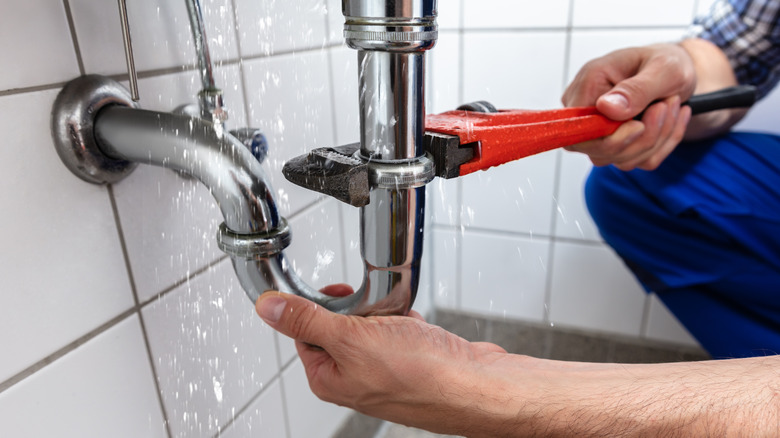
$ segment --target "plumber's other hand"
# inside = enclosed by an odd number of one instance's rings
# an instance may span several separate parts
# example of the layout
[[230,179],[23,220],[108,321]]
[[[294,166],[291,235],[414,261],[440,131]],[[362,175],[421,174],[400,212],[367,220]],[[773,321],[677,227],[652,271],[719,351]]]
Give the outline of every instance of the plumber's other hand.
[[[681,44],[658,44],[651,46],[619,50],[589,62],[580,71],[564,93],[562,101],[565,106],[596,106],[601,113],[614,120],[627,121],[613,134],[604,138],[578,144],[567,148],[587,154],[596,166],[612,164],[623,170],[640,169],[653,170],[672,152],[682,139],[691,116],[689,107],[679,105],[692,95],[696,86],[696,74],[692,58]],[[641,121],[630,120],[647,108]]]
[[[466,391],[473,391],[468,382],[476,381],[480,368],[508,354],[498,345],[483,343],[471,343],[436,326],[428,324],[415,312],[412,317],[391,316],[373,317],[347,316],[333,313],[301,297],[275,292],[266,292],[257,300],[256,309],[260,317],[274,329],[296,340],[296,347],[304,365],[311,389],[320,399],[352,408],[369,415],[429,430],[440,430],[445,426],[459,431],[457,424],[466,424],[466,418],[457,418],[463,411],[461,403],[473,402],[473,397],[466,397]],[[332,295],[349,292],[348,286],[338,285],[327,288],[323,292]]]

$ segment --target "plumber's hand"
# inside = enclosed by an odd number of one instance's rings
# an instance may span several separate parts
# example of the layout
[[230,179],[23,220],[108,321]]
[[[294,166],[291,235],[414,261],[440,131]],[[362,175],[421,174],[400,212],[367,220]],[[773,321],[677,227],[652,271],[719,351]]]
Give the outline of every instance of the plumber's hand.
[[[268,291],[257,300],[256,309],[261,318],[273,328],[295,340],[299,355],[304,365],[311,389],[322,400],[353,408],[366,414],[409,425],[434,430],[466,419],[456,418],[463,413],[461,404],[474,397],[465,397],[470,381],[476,381],[476,374],[484,365],[508,355],[500,346],[484,343],[471,343],[436,326],[425,323],[415,311],[412,317],[389,316],[379,317],[347,316],[333,313],[307,300],[296,296]],[[331,295],[344,295],[351,292],[347,285],[325,288],[324,293]]]
[[[612,164],[623,170],[638,168],[649,170],[655,169],[672,151],[682,139],[691,116],[690,108],[679,105],[692,95],[696,86],[696,74],[692,58],[683,46],[676,44],[660,44],[644,47],[619,50],[589,62],[580,71],[564,93],[562,101],[565,106],[596,106],[601,113],[614,120],[627,121],[615,133],[610,136],[572,146],[567,149],[586,153],[596,166]],[[630,120],[646,109],[641,121]]]

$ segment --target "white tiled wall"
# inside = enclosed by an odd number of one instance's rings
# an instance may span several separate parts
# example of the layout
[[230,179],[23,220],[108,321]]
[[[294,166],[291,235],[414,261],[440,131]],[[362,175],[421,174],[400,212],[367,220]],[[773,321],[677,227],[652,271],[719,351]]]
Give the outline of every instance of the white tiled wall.
[[[260,436],[294,438],[329,437],[350,411],[320,402],[310,394],[291,342],[272,332],[257,319],[213,239],[221,217],[205,188],[165,170],[141,166],[132,176],[110,188],[90,185],[72,176],[58,160],[49,136],[49,112],[63,82],[85,73],[122,75],[125,67],[115,2],[93,0],[0,2],[0,130],[4,143],[0,153],[0,182],[4,186],[0,267],[3,301],[0,317],[0,436],[30,437],[49,436]],[[581,157],[554,151],[485,173],[431,185],[423,280],[416,308],[424,312],[437,306],[675,341],[691,342],[655,297],[645,298],[619,261],[601,242],[581,202],[581,183],[590,165]],[[355,53],[341,45],[341,2],[337,0],[254,1],[246,0],[206,0],[204,8],[217,81],[223,87],[233,126],[253,125],[264,129],[272,146],[267,166],[284,214],[289,218],[296,236],[289,253],[295,267],[314,287],[345,280],[357,287],[361,274],[355,209],[288,185],[278,172],[284,161],[311,148],[357,141]],[[441,40],[430,58],[429,111],[445,111],[464,101],[487,98],[504,107],[554,108],[568,78],[586,59],[620,45],[674,38],[704,1],[638,3],[647,13],[626,10],[625,2],[559,0],[546,2],[491,0],[439,0]],[[194,100],[200,85],[183,1],[139,0],[128,3],[143,108],[165,111]],[[744,125],[763,130],[777,96]]]

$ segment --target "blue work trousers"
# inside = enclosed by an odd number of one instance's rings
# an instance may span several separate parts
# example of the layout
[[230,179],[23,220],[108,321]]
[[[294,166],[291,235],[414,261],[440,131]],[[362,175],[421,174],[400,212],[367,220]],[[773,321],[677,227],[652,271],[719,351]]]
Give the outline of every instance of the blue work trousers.
[[647,290],[655,292],[679,320],[714,358],[745,357],[780,353],[780,136],[752,133],[733,133],[712,140],[682,144],[654,171],[637,170],[624,172],[612,166],[593,168],[585,187],[587,205],[605,241],[613,247]]

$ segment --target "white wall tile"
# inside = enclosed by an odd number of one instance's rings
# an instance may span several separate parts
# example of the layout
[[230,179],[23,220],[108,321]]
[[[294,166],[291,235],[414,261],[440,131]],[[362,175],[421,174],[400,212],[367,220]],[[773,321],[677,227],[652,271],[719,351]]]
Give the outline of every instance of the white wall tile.
[[462,5],[463,0],[442,0],[437,3],[438,8],[437,23],[440,29],[458,29],[461,27]]
[[276,380],[268,386],[258,398],[225,430],[218,435],[222,438],[273,437],[283,438],[287,436],[281,391],[279,380]]
[[[487,100],[500,109],[549,109],[561,107],[560,98],[563,88],[566,33],[562,31],[546,31],[530,32],[470,32],[465,34],[463,51],[464,61],[464,102]],[[486,47],[501,47],[501,56],[490,50],[486,50]]]
[[569,14],[569,0],[549,0],[542,2],[537,2],[510,0],[464,0],[464,28],[529,28],[552,27],[563,27],[567,26]]
[[290,428],[290,438],[329,438],[336,432],[352,411],[348,409],[319,400],[309,389],[304,367],[300,361],[296,360],[283,374],[285,396]]
[[554,234],[559,237],[565,237],[573,239],[582,239],[599,242],[602,240],[597,227],[589,214],[584,197],[584,184],[589,173],[592,168],[592,164],[587,156],[583,154],[570,152],[562,152],[559,192],[556,202],[555,217],[555,229]]
[[585,1],[573,1],[573,26],[578,27],[601,26],[664,26],[677,25],[684,26],[690,23],[694,8],[695,0],[658,0],[650,2],[617,0],[589,0]]
[[345,19],[342,10],[342,0],[326,0],[328,35],[328,41],[330,44],[343,43],[344,41],[343,32]]
[[328,42],[328,35],[326,31],[326,22],[328,10],[325,0],[270,1],[242,0],[235,0],[238,29],[242,57],[262,55],[268,55],[276,53],[325,46]]
[[[131,32],[136,68],[140,71],[168,68],[186,65],[196,65],[197,58],[185,3],[160,0],[141,0],[127,3],[128,11],[128,21]],[[87,73],[114,74],[127,72],[117,3],[92,0],[71,0],[70,2],[80,48]],[[215,62],[238,57],[238,48],[235,36],[233,12],[230,0],[209,0],[201,2],[211,58]]]
[[432,271],[434,276],[431,287],[434,305],[440,308],[458,310],[460,300],[459,293],[460,274],[457,268],[457,255],[461,250],[461,243],[457,232],[449,230],[432,228],[428,231],[433,239],[431,251],[429,253],[432,258]]
[[460,61],[460,34],[455,32],[440,32],[438,41],[435,47],[426,54],[428,66],[427,70],[428,74],[426,95],[426,113],[431,114],[437,114],[455,109],[462,104],[460,93],[462,75]]
[[134,316],[121,322],[114,327],[71,352],[4,392],[0,396],[0,435],[7,437],[29,438],[49,436],[70,437],[167,437],[161,410],[138,318]]
[[215,267],[191,280],[143,310],[153,359],[157,368],[160,387],[173,436],[211,436],[249,402],[278,371],[278,362],[272,332],[256,315],[253,304],[247,299],[235,276],[230,261],[223,261]]
[[343,256],[341,227],[339,223],[340,217],[336,200],[329,199],[294,217],[289,221],[293,234],[292,244],[285,251],[286,258],[301,279],[313,288],[318,289],[328,285],[344,281]]
[[133,305],[133,298],[107,189],[87,183],[72,174],[61,161],[55,150],[50,136],[49,119],[56,92],[48,91],[0,97],[0,125],[6,147],[0,148],[0,161],[3,165],[0,182],[6,189],[3,195],[4,208],[0,220],[0,227],[6,231],[0,238],[0,276],[6,302],[0,309],[0,349],[4,358],[0,363],[0,382],[100,325]]
[[289,159],[302,155],[315,148],[333,146],[335,140],[331,112],[331,97],[327,73],[328,69],[326,50],[301,54],[293,54],[252,61],[244,63],[250,124],[263,130],[269,142],[269,153],[264,165],[275,193],[280,213],[287,216],[314,202],[319,196],[316,192],[301,188],[286,181],[281,172],[284,163]]
[[64,8],[62,2],[53,2],[45,0],[31,0],[22,2],[0,2],[0,56],[3,60],[3,67],[0,71],[0,90],[29,87],[63,81],[79,75],[77,60]]
[[674,29],[635,29],[605,30],[573,30],[571,38],[571,45],[569,63],[569,75],[567,79],[568,85],[583,65],[589,61],[607,54],[615,50],[631,47],[640,46],[662,42],[672,42],[681,39],[685,32],[685,27]]
[[463,259],[461,272],[462,284],[462,309],[473,312],[542,322],[544,318],[547,269],[550,243],[548,239],[533,239],[511,237],[499,234],[489,234],[467,231],[463,236]]
[[360,122],[358,88],[358,73],[357,60],[358,52],[345,46],[340,46],[329,51],[331,59],[330,64],[334,99],[336,139],[336,146],[360,142]]
[[650,309],[649,307],[647,326],[645,336],[650,339],[682,344],[692,346],[699,346],[698,342],[693,337],[668,309],[656,294],[650,294]]
[[459,202],[460,198],[461,186],[460,179],[449,179],[437,178],[427,186],[428,207],[431,213],[429,224],[436,224],[452,226],[460,226],[461,216],[465,210]]
[[551,151],[529,157],[484,171],[479,171],[461,178],[463,190],[463,225],[467,227],[547,235],[551,233],[556,157],[556,151]]
[[595,245],[584,245],[557,241],[554,246],[554,256],[552,276],[550,308],[550,320],[553,324],[634,336],[638,336],[640,332],[645,302],[645,294],[641,287],[619,258],[607,246]]

